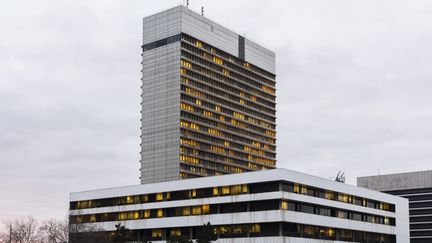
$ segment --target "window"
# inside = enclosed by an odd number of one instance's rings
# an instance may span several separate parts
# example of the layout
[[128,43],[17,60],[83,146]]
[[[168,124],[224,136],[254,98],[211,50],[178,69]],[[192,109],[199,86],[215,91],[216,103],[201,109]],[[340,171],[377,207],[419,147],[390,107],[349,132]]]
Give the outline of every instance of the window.
[[213,196],[218,196],[219,194],[219,188],[218,187],[214,187],[213,190]]
[[156,196],[156,201],[162,201],[163,199],[163,193],[157,193]]
[[163,209],[157,209],[157,217],[164,217],[164,213]]
[[260,224],[252,224],[250,230],[251,233],[259,233],[261,232],[261,228]]
[[222,188],[221,192],[222,190],[222,195],[225,195],[230,194],[230,187],[229,186],[226,186],[222,187]]
[[152,237],[154,238],[158,238],[162,237],[162,230],[160,229],[154,229],[156,230],[152,230]]

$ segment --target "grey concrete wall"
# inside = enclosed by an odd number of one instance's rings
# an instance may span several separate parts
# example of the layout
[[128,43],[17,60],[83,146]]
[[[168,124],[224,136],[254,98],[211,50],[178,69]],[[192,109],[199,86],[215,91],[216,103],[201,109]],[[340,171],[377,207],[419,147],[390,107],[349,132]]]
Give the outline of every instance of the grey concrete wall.
[[142,129],[141,172],[141,182],[146,183],[173,180],[179,179],[180,127],[180,72],[180,41],[144,52],[143,57],[143,79],[142,108]]
[[428,171],[424,171],[404,173],[393,174],[361,177],[357,178],[357,185],[361,187],[367,188],[379,191],[388,191],[393,190],[406,189],[425,188],[432,187],[432,170]]

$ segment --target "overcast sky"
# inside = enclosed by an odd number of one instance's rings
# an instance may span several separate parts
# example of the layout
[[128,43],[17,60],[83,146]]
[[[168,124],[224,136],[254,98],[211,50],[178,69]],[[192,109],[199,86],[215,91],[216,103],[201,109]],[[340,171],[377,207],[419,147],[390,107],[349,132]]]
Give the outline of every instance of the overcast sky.
[[[340,169],[346,171],[348,183],[355,184],[356,176],[432,169],[432,1],[358,0],[277,0],[263,1],[253,0],[219,1],[190,0],[192,9],[199,11],[205,3],[205,16],[276,52],[277,57],[278,147],[278,166],[332,179]],[[69,192],[139,183],[140,49],[143,17],[177,5],[183,1],[116,0],[0,0],[0,221],[30,214],[38,218],[63,218],[67,213]]]

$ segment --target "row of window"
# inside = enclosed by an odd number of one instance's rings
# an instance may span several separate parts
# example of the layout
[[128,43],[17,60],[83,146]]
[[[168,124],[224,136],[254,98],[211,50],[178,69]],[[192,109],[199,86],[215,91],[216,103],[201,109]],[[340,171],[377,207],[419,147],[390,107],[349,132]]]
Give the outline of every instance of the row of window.
[[236,173],[241,173],[249,171],[235,166],[221,164],[206,160],[201,160],[199,164],[203,166],[202,167],[196,166],[192,166],[188,164],[181,163],[180,166],[180,170],[181,172],[190,173],[188,174],[193,173],[198,176],[200,177],[209,176],[215,176]]
[[229,173],[237,173],[258,170],[267,169],[271,169],[274,167],[269,167],[254,163],[240,161],[240,160],[232,158],[219,156],[215,156],[211,154],[204,154],[203,157],[205,158],[198,158],[187,155],[200,155],[194,153],[188,152],[185,148],[181,148],[181,152],[185,154],[180,154],[180,161],[189,165],[184,167],[183,169],[192,171],[196,173],[200,173],[200,176],[211,175],[221,175]]
[[[232,126],[228,126],[224,124],[199,116],[186,112],[181,111],[181,117],[180,126],[197,130],[222,137],[223,137],[226,132],[231,132],[243,135],[257,139],[263,140],[261,136],[244,130],[241,130]],[[275,158],[275,152],[264,148],[264,143],[257,141],[252,141],[252,143],[245,145],[240,145],[236,148],[247,152],[257,154],[255,155],[265,156],[271,158]],[[258,144],[263,144],[263,148],[257,148],[253,145]]]
[[[282,222],[276,222],[274,223],[261,223],[229,225],[219,225],[215,226],[215,230],[219,238],[232,238],[255,237],[262,237],[281,236],[306,238],[338,241],[342,241],[366,243],[396,243],[396,239],[395,235],[382,234],[362,231],[357,231],[337,228]],[[202,226],[196,226],[194,227],[168,228],[158,229],[152,229],[132,230],[128,231],[126,237],[132,241],[155,241],[166,240],[173,236],[186,236],[192,239],[197,239],[197,233],[201,231]],[[71,243],[81,243],[78,241],[72,241],[79,237],[71,236]],[[104,232],[109,236],[113,232]],[[78,233],[81,234],[93,234],[91,233]]]
[[[211,161],[218,162],[224,162],[233,164],[245,167],[249,167],[250,162],[244,161],[240,159],[249,160],[247,159],[252,158],[247,155],[244,155],[232,150],[228,150],[217,146],[212,145],[208,145],[201,143],[202,145],[200,149],[197,149],[181,146],[180,149],[181,154],[188,155],[193,157],[198,160],[191,163],[195,164],[199,164],[204,165],[199,161],[207,159]],[[250,169],[257,169],[255,166]],[[209,149],[205,149],[206,146]],[[186,161],[189,162],[191,161]]]
[[[195,51],[201,53],[205,50],[208,52],[212,53],[211,55],[215,57],[215,54],[228,61],[236,64],[240,67],[234,65],[228,65],[237,71],[243,73],[248,76],[254,77],[256,79],[261,80],[266,83],[270,85],[274,85],[275,75],[256,66],[244,61],[221,50],[200,41],[190,36],[183,34],[182,37],[183,43],[187,43],[191,46],[196,46]],[[262,75],[267,78],[263,78],[249,71],[251,70]],[[214,61],[219,64],[223,64],[221,59],[220,61]],[[203,49],[202,50],[198,49],[199,48]],[[241,67],[245,68],[239,68]]]
[[[253,137],[253,139],[247,139],[246,137],[242,136],[238,136],[231,134],[232,136],[239,137],[241,141],[246,140],[251,141],[251,142],[248,143],[252,145],[252,141],[254,141],[258,139],[262,142],[265,143],[269,143],[270,145],[274,145],[275,143],[275,134],[270,132],[273,132],[269,130],[267,130],[265,134],[267,137],[262,134],[252,133],[250,133],[250,137]],[[190,105],[194,102],[196,102],[193,104],[198,104],[203,107],[211,108],[214,107],[216,111],[219,110],[224,111],[223,107],[216,106],[206,101],[199,100],[195,98],[189,96],[185,94],[181,94],[182,99],[183,103]],[[246,116],[235,116],[239,114],[235,112],[234,111],[234,116],[238,119],[249,119],[250,121],[250,117]],[[182,115],[192,115],[192,114],[184,112],[182,112],[181,116]],[[184,111],[188,109],[185,107]]]
[[275,125],[271,123],[265,122],[260,119],[254,117],[249,114],[243,114],[231,109],[205,101],[203,103],[202,99],[193,97],[185,92],[181,94],[181,100],[186,100],[194,104],[201,105],[208,108],[215,110],[217,112],[221,112],[233,117],[241,119],[249,123],[257,125],[274,130],[275,130]]
[[[213,73],[218,72],[219,74],[223,74],[229,76],[236,76],[235,73],[229,71],[217,65],[213,64],[206,60],[198,57],[185,51],[182,51],[182,56],[181,65],[186,68],[190,69],[199,70],[205,70],[204,73],[211,76],[213,76],[208,73]],[[264,111],[268,113],[274,112],[274,107],[271,109],[258,103],[256,103],[256,100],[251,102],[245,99],[245,95],[243,95],[243,98],[238,98],[240,97],[231,94],[228,98],[238,102],[242,99],[248,105],[256,109]],[[256,85],[261,88],[262,91],[273,94],[276,92],[270,88],[266,86],[262,86],[260,83]],[[213,89],[215,93],[221,91]],[[227,92],[223,92],[223,94],[228,94]],[[237,95],[241,95],[241,93]]]
[[[203,134],[201,131],[197,130],[192,131],[192,130],[181,129],[181,138],[189,139],[193,139],[197,141],[198,142],[209,142],[217,144],[221,144],[221,145],[226,143],[226,139],[224,139],[207,135],[208,134]],[[227,162],[234,163],[249,167],[249,163],[257,163],[266,166],[274,167],[276,162],[274,159],[270,159],[264,158],[250,154],[250,155],[247,156],[247,162],[246,160],[245,162],[243,158],[238,158],[234,159],[234,157],[232,161],[225,161]],[[237,140],[231,136],[229,136],[229,139],[233,139],[233,141],[239,141]],[[193,146],[198,146],[198,144],[194,143],[196,145],[190,145]],[[228,134],[224,134],[226,138]]]
[[[350,220],[362,221],[376,224],[395,225],[395,219],[393,218],[340,209],[305,203],[292,201],[278,200],[265,200],[261,201],[257,201],[217,204],[210,204],[191,206],[152,209],[121,212],[105,213],[70,216],[71,223],[89,223],[113,221],[135,220],[152,218],[175,217],[196,215],[253,212],[273,210],[286,210],[319,215],[329,217],[335,217]],[[247,187],[238,186],[233,188],[227,187],[225,192],[224,188],[216,193],[228,194],[235,194],[247,193]],[[236,192],[232,190],[237,190]]]
[[359,197],[343,193],[338,193],[333,191],[325,190],[295,183],[282,183],[282,190],[284,191],[296,193],[330,200],[333,200],[346,203],[353,204],[360,206],[395,212],[395,205],[393,204],[386,203]]
[[[237,124],[241,125],[244,127],[249,127],[251,126],[257,129],[270,129],[275,130],[275,126],[273,124],[262,121],[258,119],[252,117],[247,114],[240,113],[237,111],[221,106],[206,102],[210,105],[205,106],[215,111],[220,113],[224,113],[223,115],[217,114],[220,116],[215,118],[227,121],[228,119],[225,118],[226,114],[230,118],[234,117],[239,118],[245,121],[245,123],[237,120]],[[193,89],[182,86],[182,90],[190,96],[193,103],[199,105],[203,105],[202,101],[201,101],[203,97]],[[182,81],[187,81],[188,79],[182,77]],[[197,98],[191,97],[190,95],[196,96]],[[195,109],[199,109],[196,106]],[[191,108],[190,111],[194,111]]]
[[253,101],[261,103],[273,108],[275,107],[275,96],[265,93],[261,89],[257,89],[247,86],[240,82],[233,81],[223,76],[222,79],[216,79],[207,77],[207,76],[197,73],[191,76],[198,82],[204,83],[221,89],[228,92],[248,98]]
[[[205,99],[224,106],[229,107],[236,110],[236,111],[240,111],[246,114],[251,114],[255,116],[263,119],[267,121],[274,122],[275,120],[274,115],[275,117],[275,111],[270,112],[266,114],[260,111],[246,107],[240,104],[235,103],[215,96],[213,95],[207,94],[203,92],[195,92],[192,94],[198,97],[198,98]],[[182,68],[182,74],[186,74],[190,73],[189,70]],[[185,88],[182,91],[186,92]]]
[[[199,118],[203,116],[208,117],[214,121],[220,121],[225,123],[229,123],[237,127],[244,128],[251,130],[253,130],[259,133],[267,133],[268,130],[263,129],[235,119],[228,117],[224,115],[220,115],[219,113],[211,111],[192,105],[189,103],[181,102],[180,106],[181,110],[199,114]],[[259,148],[268,150],[275,151],[275,147],[276,146],[267,144],[268,143],[253,142],[251,145]]]
[[248,106],[251,108],[274,115],[275,115],[275,111],[274,107],[270,108],[267,107],[263,105],[259,104],[255,101],[250,101],[242,97],[235,96],[224,90],[217,89],[196,81],[189,79],[184,78],[184,83],[186,83],[189,85],[193,86],[198,89],[202,90],[202,92],[206,92],[220,96],[230,100],[239,104]]
[[244,194],[250,194],[267,192],[284,191],[301,194],[309,196],[317,197],[329,200],[333,200],[386,211],[395,211],[395,205],[387,203],[338,192],[312,187],[296,183],[288,182],[272,181],[274,182],[266,182],[238,185],[216,187],[195,189],[167,192],[154,193],[148,194],[127,196],[93,200],[89,200],[70,202],[70,210],[114,206],[145,203],[162,201],[181,200],[200,198],[206,198],[218,196],[222,196]]
[[[233,131],[239,133],[246,133],[250,137],[255,136],[249,134],[256,134],[260,135],[264,134],[268,136],[272,131],[248,124],[232,118],[198,107],[190,104],[191,103],[182,102],[179,107],[184,111],[186,111],[191,114],[200,114],[196,117],[200,118],[203,117],[209,117],[207,124],[218,124],[212,126],[220,127],[227,130]],[[276,135],[273,132],[272,135]],[[234,111],[234,115],[236,114]],[[270,136],[273,137],[275,136]]]

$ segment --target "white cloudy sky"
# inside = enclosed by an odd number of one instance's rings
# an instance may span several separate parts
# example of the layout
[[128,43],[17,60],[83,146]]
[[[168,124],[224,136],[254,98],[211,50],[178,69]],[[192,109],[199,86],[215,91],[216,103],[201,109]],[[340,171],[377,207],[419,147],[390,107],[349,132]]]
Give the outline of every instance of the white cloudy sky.
[[[254,0],[218,1],[190,0],[192,9],[199,10],[204,3],[206,16],[277,52],[278,124],[278,166],[329,178],[335,176],[340,169],[346,171],[348,182],[354,184],[356,176],[384,173],[432,169],[432,4],[430,0],[403,1],[393,0],[276,0],[262,1]],[[181,4],[181,0],[73,0],[1,0],[0,5],[0,220],[31,214],[38,218],[63,218],[67,212],[68,192],[139,183],[140,55],[142,17]]]

